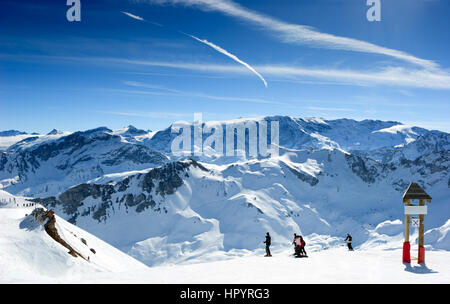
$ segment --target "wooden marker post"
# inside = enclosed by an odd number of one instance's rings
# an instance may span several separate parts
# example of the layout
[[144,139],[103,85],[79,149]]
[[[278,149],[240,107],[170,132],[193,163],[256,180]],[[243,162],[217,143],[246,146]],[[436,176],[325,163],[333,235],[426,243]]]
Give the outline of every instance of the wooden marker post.
[[[420,264],[425,263],[425,258],[424,239],[424,214],[420,214],[419,217],[420,221],[419,230],[419,240],[418,259],[418,263]],[[425,203],[423,199],[421,199],[420,202],[420,206],[425,206]]]
[[[409,240],[410,230],[410,215],[406,214],[405,215],[405,231],[404,235],[403,254],[403,262],[406,263],[411,263],[410,256],[410,244]],[[409,206],[410,205],[410,201],[408,199],[405,203],[405,205]]]
[[[403,246],[403,263],[411,263],[410,252],[409,232],[410,222],[410,215],[419,215],[420,224],[419,225],[419,235],[418,264],[425,264],[424,232],[424,217],[427,212],[427,206],[424,204],[426,199],[430,204],[432,199],[417,183],[411,183],[406,191],[403,196],[403,201],[405,204],[405,240]],[[411,200],[415,200],[413,199],[419,200],[419,206],[411,205]]]

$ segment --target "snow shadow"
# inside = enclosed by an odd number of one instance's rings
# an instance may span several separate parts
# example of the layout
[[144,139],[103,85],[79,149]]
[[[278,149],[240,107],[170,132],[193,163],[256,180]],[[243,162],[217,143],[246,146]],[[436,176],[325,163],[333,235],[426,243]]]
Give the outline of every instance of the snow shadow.
[[390,248],[385,248],[382,250],[387,251],[395,251],[402,250],[403,247],[392,247]]
[[421,264],[416,266],[412,266],[408,263],[403,263],[405,266],[405,271],[418,274],[422,274],[439,273],[429,268],[424,264]]
[[20,229],[24,229],[28,231],[36,230],[42,226],[42,224],[38,222],[31,216],[27,216],[20,222],[19,227]]

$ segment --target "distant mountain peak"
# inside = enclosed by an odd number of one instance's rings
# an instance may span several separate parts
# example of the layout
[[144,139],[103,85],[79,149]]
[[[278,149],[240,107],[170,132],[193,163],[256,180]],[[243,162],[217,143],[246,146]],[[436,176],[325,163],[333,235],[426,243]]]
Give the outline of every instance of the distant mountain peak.
[[107,133],[112,132],[112,130],[104,126],[96,128],[92,129],[91,129],[84,131],[80,131],[76,133],[78,133],[86,135],[88,135],[96,133]]
[[4,131],[0,131],[0,137],[5,137],[21,135],[27,135],[28,133],[16,130],[8,130]]
[[133,135],[140,135],[148,133],[147,131],[140,129],[139,129],[132,125],[129,125],[126,129],[126,133]]
[[62,134],[63,132],[56,129],[54,129],[47,134],[48,135],[55,135]]

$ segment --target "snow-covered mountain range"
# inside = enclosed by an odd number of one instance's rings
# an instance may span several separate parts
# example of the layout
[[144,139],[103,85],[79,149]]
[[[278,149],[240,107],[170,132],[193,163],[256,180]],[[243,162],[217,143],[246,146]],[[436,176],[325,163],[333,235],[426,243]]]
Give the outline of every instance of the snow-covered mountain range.
[[[34,135],[8,145],[0,136],[0,146],[4,147],[0,157],[0,182],[4,190],[14,194],[34,197],[36,202],[53,209],[59,215],[148,265],[192,260],[201,257],[207,258],[212,252],[225,252],[229,254],[237,250],[254,250],[260,247],[265,232],[271,231],[275,247],[289,246],[294,232],[303,234],[319,248],[334,246],[345,233],[351,233],[357,245],[372,241],[375,229],[388,230],[390,235],[402,234],[402,225],[398,225],[398,220],[403,220],[402,195],[411,181],[419,183],[433,198],[425,223],[430,236],[428,245],[448,250],[448,221],[450,213],[446,198],[450,193],[450,134],[391,122],[369,120],[359,121],[347,119],[331,120],[274,116],[254,119],[257,125],[263,120],[279,122],[280,156],[269,158],[179,158],[170,154],[171,141],[178,134],[173,134],[170,127],[161,131],[145,131],[130,127],[114,131],[104,127],[81,132],[51,132],[46,135]],[[205,122],[204,127],[221,126],[226,122]]]
[[46,135],[29,137],[10,146],[0,156],[0,179],[5,189],[10,192],[31,195],[46,195],[50,193],[57,193],[65,190],[69,187],[106,174],[134,170],[141,170],[161,165],[168,160],[166,156],[143,145],[127,141],[127,136],[136,133],[128,132],[114,132],[104,127],[82,132],[69,133],[65,132],[51,132]]

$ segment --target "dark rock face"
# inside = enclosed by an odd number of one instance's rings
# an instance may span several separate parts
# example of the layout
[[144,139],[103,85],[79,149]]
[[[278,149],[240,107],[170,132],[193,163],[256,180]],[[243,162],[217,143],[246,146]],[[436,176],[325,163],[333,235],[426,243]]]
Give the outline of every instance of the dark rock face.
[[[127,177],[114,185],[108,184],[81,184],[71,188],[61,194],[58,198],[53,197],[33,199],[33,201],[41,204],[47,207],[59,208],[67,215],[72,216],[68,221],[75,224],[78,216],[88,216],[92,214],[92,218],[100,222],[105,221],[108,217],[108,213],[114,206],[123,204],[127,208],[134,208],[137,213],[143,212],[149,208],[156,212],[167,212],[167,208],[156,203],[153,197],[155,195],[163,196],[173,194],[178,188],[184,184],[183,177],[189,177],[188,170],[191,166],[207,171],[205,167],[190,158],[189,160],[170,163],[160,167],[151,170],[145,174],[139,174]],[[100,199],[100,203],[82,210],[84,205],[83,201],[90,197],[95,200]],[[141,191],[140,193],[126,193],[132,184],[136,184]]]
[[151,200],[147,200],[140,204],[139,204],[137,208],[136,207],[136,212],[140,213],[144,211],[149,208],[155,209],[156,204],[155,201]]
[[[315,177],[311,175],[307,174],[304,173],[294,169],[295,168],[292,168],[283,163],[284,167],[288,168],[290,172],[292,172],[296,177],[302,181],[307,183],[312,186],[314,186],[318,184],[319,182],[318,178]],[[281,161],[280,163],[282,163]]]
[[437,173],[447,174],[450,163],[450,150],[445,151],[435,152],[425,155],[420,156],[414,160],[410,160],[405,158],[401,158],[399,162],[400,165],[406,168],[418,168],[415,170],[425,178],[429,175]]
[[54,215],[53,211],[47,211],[42,208],[37,208],[32,211],[33,212],[29,215],[33,217],[36,221],[44,224],[44,228],[47,234],[53,239],[64,247],[69,250],[69,254],[76,258],[81,256],[84,260],[84,257],[74,249],[64,240],[60,236],[55,225],[56,223],[56,219]]
[[[101,220],[107,217],[107,210],[110,206],[109,202],[102,202],[95,211],[92,217],[98,221],[101,222]],[[74,223],[76,222],[76,218],[72,220],[74,221]]]
[[72,188],[61,194],[59,197],[60,202],[62,203],[64,207],[63,209],[66,214],[74,214],[77,210],[83,200],[87,197],[91,195],[96,196],[98,195],[98,189],[97,189],[91,185],[86,184],[82,184]]
[[[405,158],[400,158],[398,162],[394,163],[388,163],[378,162],[366,157],[351,154],[345,156],[348,165],[354,173],[360,177],[365,183],[372,183],[386,175],[398,169],[405,168],[414,170],[414,172],[420,174],[424,179],[433,174],[438,173],[447,174],[450,162],[450,150],[444,150],[446,151],[435,152],[417,157],[416,159],[412,160]],[[393,185],[396,190],[403,189],[407,186],[408,182],[401,180],[393,181]]]
[[134,202],[134,198],[133,194],[127,194],[125,197],[125,202],[127,206],[131,207],[136,205],[137,203]]
[[427,155],[421,156],[412,162],[414,165],[422,169],[418,171],[423,175],[432,174],[434,173],[443,172],[443,173],[448,172],[448,168],[450,163],[450,149],[445,151],[438,152],[431,155]]
[[0,171],[3,171],[5,168],[5,166],[8,160],[7,161],[7,156],[5,152],[0,152]]
[[[141,182],[140,186],[143,190],[147,192],[151,192],[156,186],[156,193],[163,196],[167,194],[173,194],[175,189],[179,187],[183,184],[182,178],[180,176],[180,172],[185,171],[189,166],[193,166],[199,168],[204,171],[208,171],[206,168],[194,160],[190,159],[186,162],[173,162],[159,168],[155,168],[145,175]],[[159,181],[158,184],[154,184],[155,179]],[[188,173],[184,172],[186,177],[188,177]]]
[[30,215],[31,216],[38,222],[44,224],[51,218],[51,216],[49,212],[42,208],[35,208]]
[[39,198],[31,199],[30,201],[37,203],[38,203],[49,208],[55,208],[57,203],[58,203],[57,199],[54,197],[50,197],[46,198]]
[[368,160],[363,158],[359,156],[353,155],[347,155],[346,153],[345,158],[349,166],[353,172],[361,178],[364,182],[369,183],[374,183],[376,179],[376,178],[379,174],[377,168],[375,164],[373,165],[369,164]]
[[112,166],[119,165],[125,161],[130,161],[136,164],[153,163],[162,163],[168,159],[158,152],[155,152],[144,146],[138,145],[127,145],[113,151],[109,155],[108,159],[101,162],[105,165]]

